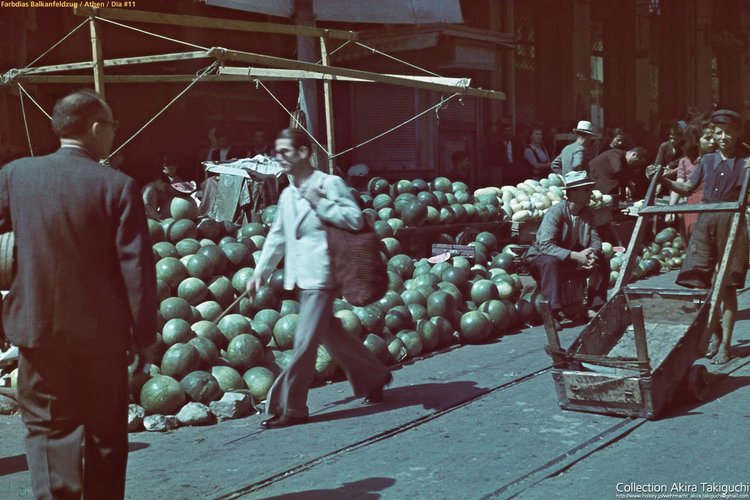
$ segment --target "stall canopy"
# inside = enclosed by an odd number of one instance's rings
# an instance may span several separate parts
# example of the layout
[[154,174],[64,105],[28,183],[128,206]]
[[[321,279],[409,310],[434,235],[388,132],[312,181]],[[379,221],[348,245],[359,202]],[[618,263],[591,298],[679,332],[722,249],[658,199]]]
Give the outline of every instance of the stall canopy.
[[[365,23],[394,24],[464,23],[459,0],[380,0],[376,2],[369,0],[313,0],[313,7],[316,19],[320,21]],[[280,17],[291,18],[294,14],[294,0],[278,0],[271,2],[264,0],[203,0],[208,5]]]

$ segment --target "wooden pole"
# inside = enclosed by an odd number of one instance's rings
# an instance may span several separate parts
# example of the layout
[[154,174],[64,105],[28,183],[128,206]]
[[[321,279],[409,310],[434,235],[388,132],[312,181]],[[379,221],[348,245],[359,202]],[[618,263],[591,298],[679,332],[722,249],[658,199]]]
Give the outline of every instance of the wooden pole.
[[[174,53],[146,56],[140,56],[102,60],[103,67],[111,67],[138,64],[154,63],[168,61],[187,60],[214,57],[211,51],[193,51],[195,52]],[[66,71],[85,70],[93,67],[95,63],[91,61],[86,62],[70,63],[55,65],[35,67],[22,70],[19,72],[18,77],[58,72],[59,71]]]
[[251,64],[258,64],[287,69],[304,70],[339,76],[343,76],[368,80],[375,82],[436,91],[443,93],[457,93],[463,95],[469,95],[486,98],[502,100],[506,98],[504,93],[498,91],[472,88],[467,86],[453,86],[383,74],[334,66],[324,66],[319,64],[248,52],[232,50],[216,47],[209,50],[210,55],[220,60],[225,60],[245,62]]
[[[334,118],[333,109],[332,82],[329,80],[324,80],[323,83],[326,124],[327,142],[327,148],[329,155],[333,155],[335,151]],[[320,37],[322,65],[327,66],[329,62],[326,37]],[[334,174],[334,158],[328,157],[328,166],[329,174]]]
[[103,67],[103,62],[101,42],[97,30],[97,22],[94,17],[91,17],[89,21],[91,40],[93,65],[94,85],[96,91],[100,94],[102,98],[105,98],[104,78]]

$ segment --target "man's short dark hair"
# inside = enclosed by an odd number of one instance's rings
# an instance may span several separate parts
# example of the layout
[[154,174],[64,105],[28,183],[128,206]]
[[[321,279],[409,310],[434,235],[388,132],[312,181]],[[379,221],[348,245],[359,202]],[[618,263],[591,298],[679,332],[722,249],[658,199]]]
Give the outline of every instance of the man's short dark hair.
[[640,147],[635,147],[630,149],[628,152],[630,152],[636,154],[641,157],[645,159],[647,152],[645,148],[638,146]]
[[313,149],[309,137],[303,129],[299,128],[287,128],[280,131],[276,139],[290,139],[292,147],[298,149],[304,146],[308,148],[312,153]]
[[453,153],[452,152],[451,159],[454,166],[455,166],[461,161],[469,157],[468,153],[465,151],[457,151]]
[[98,119],[103,119],[106,115],[106,103],[98,93],[90,89],[83,89],[68,95],[58,100],[54,107],[52,118],[52,129],[59,138],[72,138],[84,135],[92,123]]

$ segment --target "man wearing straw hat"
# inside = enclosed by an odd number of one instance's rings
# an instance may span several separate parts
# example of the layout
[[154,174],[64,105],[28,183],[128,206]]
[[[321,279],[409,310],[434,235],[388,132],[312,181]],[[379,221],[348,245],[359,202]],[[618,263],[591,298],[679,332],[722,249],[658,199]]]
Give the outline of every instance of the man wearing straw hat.
[[51,155],[17,160],[0,169],[0,232],[14,230],[18,253],[17,272],[4,304],[3,322],[7,337],[20,349],[18,395],[26,431],[27,456],[34,498],[124,498],[127,456],[128,366],[126,351],[134,345],[142,363],[148,356],[148,347],[155,341],[157,305],[155,266],[144,208],[136,181],[126,175],[98,163],[109,154],[117,124],[107,103],[95,91],[81,90],[60,99],[53,108],[52,127],[62,147]]
[[524,259],[539,286],[542,296],[549,304],[556,329],[561,329],[562,311],[561,290],[565,281],[582,273],[589,278],[588,308],[592,312],[596,311],[606,303],[609,273],[609,265],[601,252],[602,246],[600,237],[592,222],[593,214],[588,205],[594,184],[584,171],[570,171],[564,177],[566,192],[566,201],[552,206],[545,214],[537,233],[535,242],[526,252]]
[[588,155],[586,149],[595,135],[594,127],[591,122],[583,120],[578,122],[577,126],[573,131],[576,135],[576,140],[572,143],[565,146],[561,152],[552,162],[550,166],[553,172],[564,175],[571,171],[587,171]]

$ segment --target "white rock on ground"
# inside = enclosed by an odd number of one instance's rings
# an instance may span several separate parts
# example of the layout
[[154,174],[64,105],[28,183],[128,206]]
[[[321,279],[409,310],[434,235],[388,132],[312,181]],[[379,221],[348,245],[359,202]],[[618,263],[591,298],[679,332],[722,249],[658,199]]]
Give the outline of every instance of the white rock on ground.
[[172,430],[180,426],[176,417],[171,415],[160,415],[150,415],[145,417],[143,421],[144,428],[148,431],[157,432],[162,432]]
[[146,413],[144,408],[138,405],[134,404],[129,404],[128,413],[128,432],[134,432],[142,429],[143,421]]
[[225,393],[221,400],[217,401],[211,402],[209,406],[210,410],[219,420],[234,419],[249,415],[255,411],[252,405],[251,396],[247,394],[235,393]]
[[203,425],[210,424],[213,420],[213,416],[210,411],[208,406],[204,404],[196,402],[190,402],[181,409],[176,416],[177,419],[181,425]]

